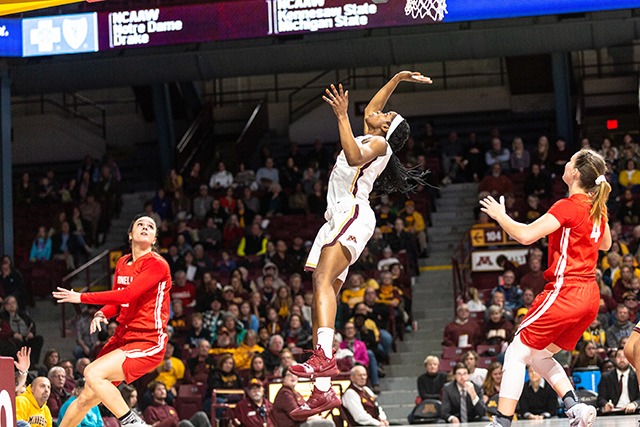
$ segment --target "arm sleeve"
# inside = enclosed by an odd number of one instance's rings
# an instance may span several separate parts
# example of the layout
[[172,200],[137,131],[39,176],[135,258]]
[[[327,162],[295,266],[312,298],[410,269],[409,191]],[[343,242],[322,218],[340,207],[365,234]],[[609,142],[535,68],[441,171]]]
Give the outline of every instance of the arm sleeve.
[[120,310],[118,306],[114,305],[105,305],[98,311],[100,311],[104,314],[107,319],[109,319],[118,315]]
[[257,256],[265,254],[267,250],[267,242],[268,242],[266,238],[263,238],[262,241],[262,245],[260,251],[257,253],[256,254]]
[[421,231],[425,230],[425,225],[424,220],[422,215],[416,212],[414,215],[414,226],[416,231]]
[[441,406],[441,418],[448,422],[449,422],[449,418],[451,417],[451,406],[450,395],[449,391],[445,386],[443,389],[442,403]]
[[357,425],[367,425],[378,426],[380,425],[379,421],[374,418],[366,412],[360,401],[360,399],[356,392],[352,390],[347,390],[342,397],[342,403],[344,407],[348,410]]
[[45,260],[50,260],[52,249],[52,244],[51,239],[47,239],[45,246],[45,250],[44,255]]
[[607,393],[607,380],[604,376],[600,382],[598,386],[598,394],[597,398],[598,408],[603,409],[605,405],[609,399],[610,398]]
[[145,292],[158,284],[158,282],[166,276],[166,270],[154,260],[147,260],[142,267],[141,270],[135,278],[132,284],[123,289],[109,291],[84,293],[81,294],[81,303],[98,304],[119,305],[128,303],[136,299]]
[[241,240],[237,250],[237,255],[240,256],[245,256],[246,239],[244,236]]

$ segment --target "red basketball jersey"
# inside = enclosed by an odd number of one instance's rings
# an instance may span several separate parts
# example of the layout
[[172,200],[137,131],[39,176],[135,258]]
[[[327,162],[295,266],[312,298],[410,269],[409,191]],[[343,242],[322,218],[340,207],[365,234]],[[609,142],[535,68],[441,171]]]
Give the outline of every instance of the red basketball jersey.
[[109,319],[118,313],[117,321],[123,326],[131,330],[140,331],[153,331],[164,332],[169,319],[171,279],[170,270],[167,261],[157,253],[152,251],[142,256],[130,265],[131,255],[126,255],[119,259],[116,267],[113,290],[109,291],[81,294],[81,302],[91,304],[106,304],[101,310]]
[[548,213],[554,216],[560,223],[560,228],[549,235],[548,261],[549,267],[544,274],[545,279],[551,283],[565,276],[575,276],[587,278],[594,276],[598,257],[598,252],[605,229],[605,219],[596,227],[589,214],[592,205],[589,197],[584,194],[575,194],[570,197],[557,202],[549,209]]

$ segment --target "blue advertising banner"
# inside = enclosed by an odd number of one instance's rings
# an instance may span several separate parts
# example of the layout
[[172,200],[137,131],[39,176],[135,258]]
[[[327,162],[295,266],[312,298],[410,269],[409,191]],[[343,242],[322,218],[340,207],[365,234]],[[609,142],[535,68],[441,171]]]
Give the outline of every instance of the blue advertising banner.
[[98,51],[98,38],[97,13],[54,16],[22,19],[23,56],[27,57],[32,56],[68,54]]
[[6,57],[12,56],[22,57],[22,36],[21,21],[13,19],[0,19],[0,56]]

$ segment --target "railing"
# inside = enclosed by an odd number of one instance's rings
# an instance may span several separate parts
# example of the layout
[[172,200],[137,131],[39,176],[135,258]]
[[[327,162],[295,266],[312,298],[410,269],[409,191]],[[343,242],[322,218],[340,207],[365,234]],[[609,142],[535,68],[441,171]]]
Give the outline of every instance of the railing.
[[236,148],[237,152],[250,152],[252,146],[269,130],[269,118],[266,98],[256,106],[251,116],[248,120],[236,142]]
[[192,160],[195,156],[208,135],[213,129],[214,124],[212,111],[213,107],[212,103],[207,103],[198,116],[190,126],[181,139],[176,148],[176,157],[179,173],[183,174]]
[[452,268],[454,292],[454,314],[460,299],[464,300],[471,282],[471,259],[472,245],[469,231],[466,231],[458,247],[452,255]]
[[[80,290],[83,292],[90,292],[92,288],[107,278],[109,278],[110,273],[109,262],[109,256],[110,250],[107,249],[86,263],[71,272],[62,278],[61,288],[71,288],[70,281],[84,271],[86,275],[86,286]],[[91,280],[90,267],[103,259],[106,261],[106,267],[105,272],[93,280]],[[66,308],[66,304],[62,304],[62,337],[65,338],[67,330]],[[79,304],[73,304],[77,314],[79,314],[80,310]]]
[[[101,105],[81,95],[74,93],[62,93],[62,103],[48,97],[45,97],[43,93],[38,99],[33,99],[13,100],[12,104],[16,105],[35,104],[40,104],[40,113],[45,114],[45,105],[50,105],[59,109],[100,129],[103,138],[106,139],[106,109]],[[83,107],[89,107],[97,111],[101,119],[97,120],[77,110]]]

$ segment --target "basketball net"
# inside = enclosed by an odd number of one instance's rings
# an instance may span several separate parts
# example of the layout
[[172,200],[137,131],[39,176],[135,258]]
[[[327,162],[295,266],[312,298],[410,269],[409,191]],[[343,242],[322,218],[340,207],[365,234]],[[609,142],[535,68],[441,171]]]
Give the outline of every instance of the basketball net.
[[410,15],[416,20],[419,16],[422,20],[428,15],[433,21],[442,21],[444,17],[444,14],[448,13],[446,9],[446,0],[407,0],[405,8],[405,14]]

